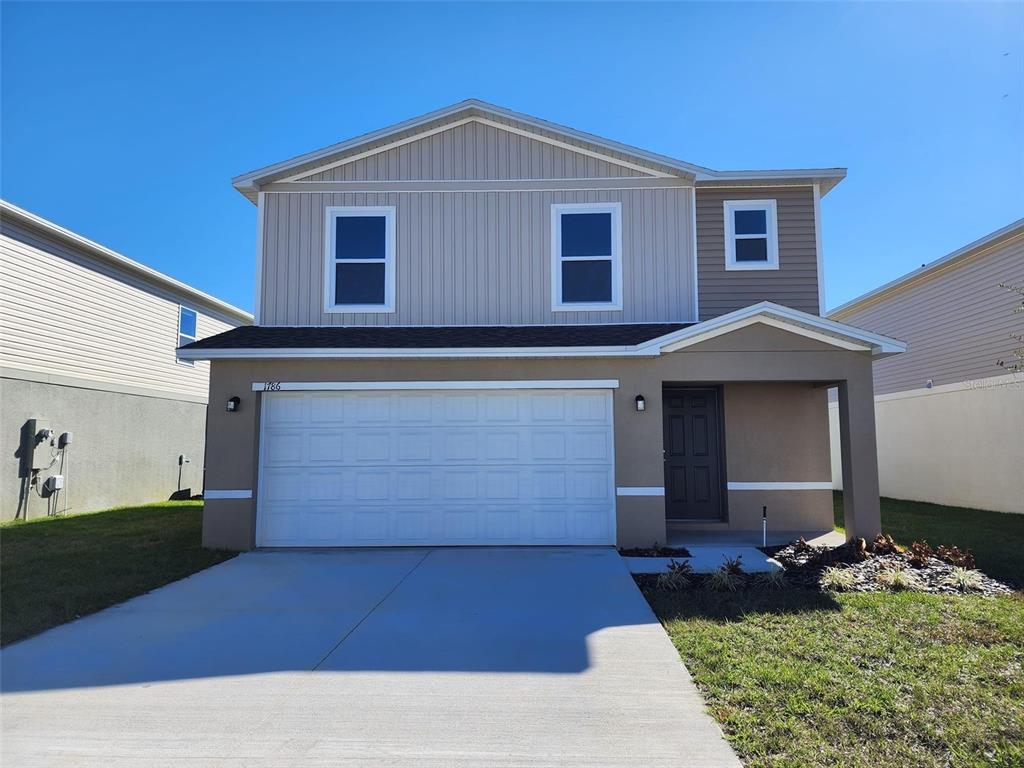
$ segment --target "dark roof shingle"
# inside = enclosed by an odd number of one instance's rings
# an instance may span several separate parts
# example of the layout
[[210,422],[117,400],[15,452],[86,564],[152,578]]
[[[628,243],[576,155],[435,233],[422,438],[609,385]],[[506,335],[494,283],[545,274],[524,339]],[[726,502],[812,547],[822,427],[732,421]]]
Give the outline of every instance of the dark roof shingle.
[[593,347],[633,346],[687,327],[689,323],[515,326],[379,327],[277,327],[243,326],[189,344],[181,348],[192,350],[261,349],[436,348]]

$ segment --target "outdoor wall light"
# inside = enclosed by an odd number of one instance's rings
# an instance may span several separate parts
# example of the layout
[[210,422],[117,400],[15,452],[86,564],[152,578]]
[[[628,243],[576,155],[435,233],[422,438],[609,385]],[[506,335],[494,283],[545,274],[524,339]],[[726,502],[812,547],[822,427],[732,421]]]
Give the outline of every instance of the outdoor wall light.
[[240,398],[237,396],[233,396],[227,400],[226,407],[226,412],[235,412],[239,410],[240,404]]
[[642,394],[638,394],[635,398],[636,408],[637,412],[644,412],[646,407],[645,399]]

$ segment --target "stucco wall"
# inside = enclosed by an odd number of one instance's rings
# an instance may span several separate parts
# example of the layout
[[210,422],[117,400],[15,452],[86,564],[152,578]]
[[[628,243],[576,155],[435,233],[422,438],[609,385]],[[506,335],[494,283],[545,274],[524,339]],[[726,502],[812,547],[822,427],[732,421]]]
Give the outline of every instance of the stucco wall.
[[[0,520],[46,515],[50,504],[32,489],[25,493],[19,474],[18,450],[22,425],[31,416],[45,417],[45,425],[59,433],[73,432],[73,442],[67,453],[67,462],[63,470],[67,484],[65,494],[69,513],[98,510],[115,506],[166,500],[178,487],[178,456],[185,453],[192,461],[182,469],[182,487],[202,491],[206,406],[202,403],[0,377]],[[61,472],[60,464],[41,474],[43,478]],[[56,498],[56,512],[64,509],[64,498]]]
[[[726,427],[738,445],[727,456],[727,477],[737,480],[771,482],[819,482],[828,480],[828,449],[825,392],[820,381],[848,380],[855,391],[855,402],[871,403],[871,360],[866,354],[844,351],[772,328],[752,327],[658,358],[597,359],[443,360],[309,360],[216,361],[212,367],[210,403],[218,404],[235,395],[243,399],[240,411],[230,414],[218,407],[211,409],[207,451],[207,489],[252,491],[253,500],[207,500],[204,539],[208,546],[251,548],[257,486],[257,454],[260,394],[252,391],[253,382],[587,379],[617,379],[621,384],[613,394],[617,487],[663,487],[661,388],[665,384],[726,383]],[[770,504],[776,529],[816,528],[832,518],[829,491],[773,491],[729,493],[730,523],[738,527],[760,527],[760,504]],[[617,498],[619,545],[637,545],[666,540],[663,498],[655,496],[621,496]],[[633,403],[637,393],[646,396],[647,411],[637,414]],[[730,419],[730,402],[738,415]]]
[[[880,489],[883,496],[1014,513],[1024,512],[1024,376],[1013,380],[1002,377],[877,397],[875,402]],[[838,409],[834,404],[829,408],[834,487],[842,488],[838,442]]]

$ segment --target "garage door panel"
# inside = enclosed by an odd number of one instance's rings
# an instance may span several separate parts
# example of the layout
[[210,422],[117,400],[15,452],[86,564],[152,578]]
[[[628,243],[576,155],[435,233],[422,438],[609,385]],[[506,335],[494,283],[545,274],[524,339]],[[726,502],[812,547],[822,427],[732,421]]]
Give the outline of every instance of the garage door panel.
[[262,466],[260,473],[258,543],[265,546],[372,546],[433,544],[606,544],[614,542],[613,448],[611,430],[611,400],[609,391],[513,390],[508,391],[366,392],[293,392],[264,394]]

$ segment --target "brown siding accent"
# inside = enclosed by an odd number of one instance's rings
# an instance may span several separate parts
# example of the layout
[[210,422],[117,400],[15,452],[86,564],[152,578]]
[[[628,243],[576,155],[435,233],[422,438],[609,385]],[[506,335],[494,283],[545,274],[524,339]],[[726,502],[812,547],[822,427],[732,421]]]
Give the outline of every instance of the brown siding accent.
[[643,172],[488,125],[470,122],[352,162],[305,176],[300,181],[330,181],[457,180],[567,179],[629,177],[646,176]]
[[[766,300],[817,315],[819,311],[814,199],[813,186],[800,187],[724,188],[698,187],[696,192],[698,281],[700,320],[706,320]],[[727,271],[725,267],[724,216],[723,203],[728,200],[744,200],[749,199],[773,199],[777,200],[779,270]]]
[[999,287],[1000,283],[1024,284],[1024,232],[978,254],[954,262],[948,267],[886,294],[867,305],[829,316],[836,320],[895,337],[908,343],[908,352],[874,363],[875,394],[883,394],[923,388],[929,378],[935,386],[1006,374],[995,362],[1010,357],[1015,344],[1010,332],[1021,333],[1021,316],[1012,313],[1021,300],[1017,295]]
[[[694,320],[691,188],[535,192],[321,193],[268,194],[265,199],[261,325],[466,325],[651,322],[689,322]],[[555,203],[614,202],[622,202],[623,307],[622,311],[556,312],[551,311],[551,205]],[[396,206],[396,311],[392,313],[323,313],[324,217],[327,205]]]

